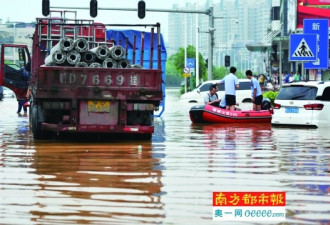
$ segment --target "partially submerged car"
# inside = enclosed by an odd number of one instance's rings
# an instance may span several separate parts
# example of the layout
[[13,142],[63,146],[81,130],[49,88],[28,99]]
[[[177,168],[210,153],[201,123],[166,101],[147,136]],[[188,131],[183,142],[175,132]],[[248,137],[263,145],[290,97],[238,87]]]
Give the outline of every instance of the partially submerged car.
[[276,98],[274,104],[274,113],[272,119],[272,125],[299,126],[322,127],[330,126],[330,82],[323,82],[312,81],[308,82],[303,82],[291,83],[282,85]]
[[[210,80],[204,82],[196,88],[190,92],[184,93],[180,98],[181,100],[186,101],[192,103],[199,103],[203,104],[204,102],[204,98],[209,91],[210,86],[219,82],[219,80]],[[239,103],[252,102],[251,93],[251,81],[248,79],[239,79],[239,87],[236,91],[236,102]],[[218,87],[219,91],[217,92],[218,98],[222,99],[221,98],[224,96],[224,84],[219,84]]]

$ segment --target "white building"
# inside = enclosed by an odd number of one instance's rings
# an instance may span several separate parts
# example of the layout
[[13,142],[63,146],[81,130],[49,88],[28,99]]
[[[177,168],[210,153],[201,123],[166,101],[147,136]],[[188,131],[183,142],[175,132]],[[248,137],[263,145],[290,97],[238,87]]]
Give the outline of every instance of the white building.
[[[213,64],[217,66],[224,66],[224,56],[229,55],[231,59],[231,64],[242,70],[249,69],[262,73],[266,71],[260,71],[264,66],[258,64],[263,62],[264,55],[260,53],[252,53],[247,50],[245,45],[249,42],[257,42],[262,40],[267,34],[267,30],[270,20],[271,0],[261,0],[257,1],[249,0],[221,0],[217,2],[211,0],[207,0],[204,5],[197,5],[188,3],[180,10],[207,10],[213,6],[214,24],[214,45]],[[185,46],[185,34],[186,36],[186,46],[191,45],[195,46],[196,42],[196,14],[173,13],[169,13],[168,56],[176,53],[180,47]],[[209,40],[209,15],[198,14],[198,26],[200,31],[199,36],[199,50],[205,58],[208,58],[208,49],[210,45]],[[179,9],[178,5],[174,5],[172,9]]]

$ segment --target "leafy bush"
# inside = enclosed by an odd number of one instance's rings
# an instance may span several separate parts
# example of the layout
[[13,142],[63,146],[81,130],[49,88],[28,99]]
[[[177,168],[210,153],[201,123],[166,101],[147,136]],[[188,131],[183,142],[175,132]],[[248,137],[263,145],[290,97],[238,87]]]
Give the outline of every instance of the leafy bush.
[[185,88],[183,84],[180,89],[180,95],[184,94],[185,92]]
[[278,94],[277,90],[276,92],[274,91],[269,91],[264,93],[263,92],[263,97],[265,98],[269,98],[271,101],[272,106],[274,106],[274,102]]

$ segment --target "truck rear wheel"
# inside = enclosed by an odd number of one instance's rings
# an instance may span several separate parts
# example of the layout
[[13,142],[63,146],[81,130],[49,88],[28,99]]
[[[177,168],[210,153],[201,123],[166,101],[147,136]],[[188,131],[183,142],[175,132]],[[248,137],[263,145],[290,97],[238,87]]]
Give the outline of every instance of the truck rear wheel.
[[31,127],[34,139],[41,139],[43,137],[42,133],[40,129],[40,122],[38,122],[38,106],[34,104],[33,103],[33,108],[32,106],[30,114],[31,122]]

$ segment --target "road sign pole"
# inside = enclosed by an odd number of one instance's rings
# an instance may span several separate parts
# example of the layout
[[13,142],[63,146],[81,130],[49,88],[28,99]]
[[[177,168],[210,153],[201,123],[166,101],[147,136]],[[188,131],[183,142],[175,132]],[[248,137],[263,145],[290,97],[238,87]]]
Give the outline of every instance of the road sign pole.
[[280,41],[279,44],[279,54],[280,52],[279,57],[279,87],[281,87],[283,83],[282,78],[283,80],[282,73],[282,41]]
[[187,93],[187,77],[185,77],[185,86],[184,84],[185,89],[185,93]]
[[193,79],[194,81],[193,77],[194,79],[194,72],[191,72],[190,75],[190,91],[194,89],[194,84]]
[[302,77],[306,79],[303,79],[307,81],[309,80],[309,76],[307,79],[307,75],[305,75],[304,63],[302,60],[301,65],[302,65],[301,68],[302,72],[301,70],[302,76]]

